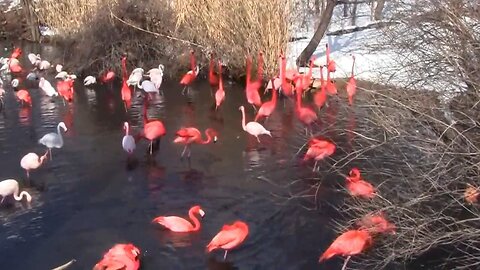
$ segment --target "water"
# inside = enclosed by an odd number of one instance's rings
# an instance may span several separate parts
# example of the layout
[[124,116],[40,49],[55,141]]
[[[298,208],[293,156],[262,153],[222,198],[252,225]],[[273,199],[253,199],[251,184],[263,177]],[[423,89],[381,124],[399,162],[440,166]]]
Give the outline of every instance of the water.
[[[307,210],[299,204],[303,200],[286,200],[281,196],[288,196],[287,184],[303,175],[311,176],[311,168],[300,164],[295,154],[304,127],[293,116],[292,107],[279,102],[277,110],[265,126],[272,131],[273,138],[261,137],[261,144],[242,130],[239,106],[246,105],[248,120],[253,118],[252,109],[246,104],[242,86],[231,84],[226,85],[226,102],[217,114],[212,110],[213,100],[206,80],[200,80],[194,85],[191,100],[181,95],[181,87],[175,82],[165,82],[162,86],[166,98],[155,97],[149,108],[149,117],[162,119],[168,134],[162,139],[160,150],[151,158],[147,155],[148,145],[145,141],[137,145],[134,161],[129,161],[121,146],[123,121],[129,121],[135,133],[142,128],[142,99],[137,96],[126,114],[119,95],[120,86],[90,90],[83,87],[79,81],[75,86],[75,99],[73,104],[64,106],[60,98],[55,98],[53,102],[32,84],[30,91],[33,101],[33,109],[21,108],[14,98],[12,89],[7,88],[6,107],[0,118],[0,179],[15,178],[33,197],[32,207],[19,203],[12,207],[0,209],[0,263],[2,269],[51,269],[72,259],[78,260],[70,269],[90,269],[114,243],[132,242],[142,250],[142,269],[331,269],[343,261],[336,259],[320,265],[317,261],[334,236],[329,226],[332,213]],[[19,165],[20,158],[28,152],[44,153],[45,149],[36,142],[46,133],[54,131],[59,121],[64,121],[68,128],[63,149],[53,149],[53,159],[31,174],[31,182],[26,181],[25,173]],[[205,246],[223,225],[239,219],[250,225],[250,234],[243,245],[231,252],[224,263],[222,253],[205,254]],[[184,235],[165,231],[150,223],[153,218],[160,215],[175,215],[186,217],[188,209],[195,204],[200,204],[206,213],[200,232]],[[183,147],[172,143],[176,129],[192,125],[202,130],[212,127],[220,133],[217,144],[193,145],[191,161],[181,160],[180,155]],[[298,189],[303,191],[310,183],[300,183]],[[54,73],[46,77],[53,83]]]

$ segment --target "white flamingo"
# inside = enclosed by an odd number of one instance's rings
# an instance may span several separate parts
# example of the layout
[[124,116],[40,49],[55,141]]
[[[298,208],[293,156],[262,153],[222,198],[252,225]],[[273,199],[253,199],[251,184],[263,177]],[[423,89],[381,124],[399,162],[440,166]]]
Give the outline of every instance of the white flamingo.
[[245,113],[244,106],[240,106],[239,109],[242,113],[242,126],[243,130],[256,137],[259,143],[260,141],[258,137],[258,136],[263,134],[272,137],[271,132],[267,130],[260,124],[258,122],[252,121],[245,124],[246,120],[245,117]]
[[52,159],[51,149],[54,148],[62,148],[64,143],[60,128],[63,128],[64,132],[67,132],[67,128],[64,122],[60,122],[57,126],[57,133],[53,132],[45,134],[40,140],[39,138],[39,143],[45,145],[48,149],[50,155],[50,159]]
[[129,124],[128,122],[124,122],[124,126],[125,134],[122,140],[122,146],[125,151],[129,154],[132,154],[136,147],[135,141],[133,137],[129,133]]
[[93,76],[90,75],[86,77],[83,82],[85,86],[91,85],[96,83],[96,78]]
[[37,65],[40,60],[41,62],[41,58],[39,54],[29,53],[28,56],[27,56],[32,65]]
[[157,89],[160,89],[163,79],[163,73],[164,69],[163,65],[160,64],[159,68],[150,69],[147,73],[150,78],[150,79],[154,84]]
[[5,179],[7,180],[0,181],[0,196],[2,196],[2,201],[1,199],[0,204],[4,202],[5,199],[9,196],[13,196],[16,201],[21,201],[25,196],[27,201],[27,202],[31,202],[32,198],[32,197],[28,192],[24,191],[22,191],[19,195],[19,185],[17,181],[13,179]]
[[159,91],[155,86],[153,82],[149,80],[144,80],[140,85],[139,83],[138,87],[146,92],[151,94],[155,93],[158,94],[159,92]]
[[56,79],[60,79],[64,80],[68,77],[68,73],[65,71],[60,71],[55,77]]
[[41,70],[45,70],[50,68],[51,66],[50,62],[46,61],[47,60],[43,60],[38,64],[38,68]]
[[59,64],[58,63],[55,67],[55,68],[58,74],[59,73],[63,70],[63,65]]
[[43,77],[41,77],[39,83],[39,88],[43,90],[47,96],[51,97],[56,96],[58,96],[58,94],[56,90],[53,87],[50,82]]
[[127,85],[131,86],[132,85],[139,85],[143,77],[144,71],[142,68],[135,68],[131,73],[127,81]]

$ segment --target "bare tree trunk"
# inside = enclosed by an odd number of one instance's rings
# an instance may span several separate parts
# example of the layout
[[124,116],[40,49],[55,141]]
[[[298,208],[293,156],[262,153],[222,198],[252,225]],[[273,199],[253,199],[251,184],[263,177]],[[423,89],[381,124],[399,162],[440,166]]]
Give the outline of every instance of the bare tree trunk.
[[[315,10],[315,14],[318,15],[320,14],[320,1],[322,0],[315,0],[314,3]],[[323,0],[322,1],[323,3]]]
[[320,0],[321,2],[321,13],[322,15],[325,9],[325,0]]
[[377,3],[374,12],[374,20],[380,20],[382,19],[383,11],[385,4],[385,0],[377,0]]
[[354,3],[352,9],[351,25],[353,26],[356,25],[356,19],[357,19],[356,15],[358,3]]
[[322,17],[320,22],[312,38],[308,44],[297,59],[297,67],[304,63],[306,63],[315,51],[329,26],[333,13],[334,8],[337,4],[337,0],[327,0],[327,4],[324,13],[322,13]]
[[24,13],[27,19],[27,22],[31,32],[31,36],[33,41],[38,42],[40,39],[40,35],[38,21],[34,12],[34,7],[32,1],[33,0],[22,0],[22,4],[24,11]]

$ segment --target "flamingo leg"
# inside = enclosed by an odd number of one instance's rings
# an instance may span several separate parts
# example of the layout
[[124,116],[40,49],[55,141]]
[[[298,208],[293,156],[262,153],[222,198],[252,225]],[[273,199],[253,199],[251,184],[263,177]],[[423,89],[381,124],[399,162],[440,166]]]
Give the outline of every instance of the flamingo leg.
[[187,87],[188,86],[185,86],[182,91],[182,95],[185,95],[185,91]]
[[29,172],[30,171],[26,170],[27,177],[29,180]]
[[191,156],[191,149],[189,145],[188,148],[188,153],[187,157],[190,158]]
[[187,147],[187,146],[186,144],[182,152],[181,157],[182,159],[186,151]]
[[123,102],[124,104],[125,112],[128,112],[127,107],[127,105],[125,101]]
[[343,266],[341,270],[345,270],[347,266],[347,264],[351,258],[351,256],[348,256],[345,261]]
[[66,105],[65,100],[63,97],[62,99],[64,107]]
[[225,250],[224,256],[224,260],[226,260],[227,255],[228,251],[229,250]]
[[49,152],[50,160],[52,160],[52,157],[51,148],[48,149]]
[[315,172],[316,170],[317,165],[318,161],[315,161],[314,166],[312,172]]
[[252,106],[254,110],[255,114],[257,111],[257,110],[254,104],[252,104]]
[[258,142],[260,143],[260,140],[258,136],[256,136]]
[[153,141],[150,141],[150,155],[152,155],[153,151]]

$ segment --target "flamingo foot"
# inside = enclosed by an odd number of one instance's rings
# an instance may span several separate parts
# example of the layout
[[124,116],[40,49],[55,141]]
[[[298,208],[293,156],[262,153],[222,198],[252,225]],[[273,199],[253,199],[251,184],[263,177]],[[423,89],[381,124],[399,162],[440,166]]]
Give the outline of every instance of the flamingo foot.
[[347,264],[351,258],[351,256],[348,256],[345,261],[343,266],[341,270],[345,270],[347,266]]
[[188,86],[185,86],[182,91],[182,95],[185,95],[185,91],[187,87]]
[[228,250],[225,250],[224,257],[224,261],[225,261],[227,256]]

